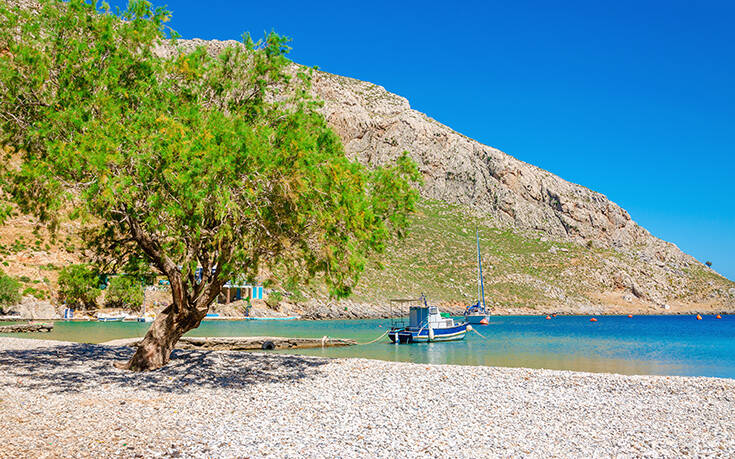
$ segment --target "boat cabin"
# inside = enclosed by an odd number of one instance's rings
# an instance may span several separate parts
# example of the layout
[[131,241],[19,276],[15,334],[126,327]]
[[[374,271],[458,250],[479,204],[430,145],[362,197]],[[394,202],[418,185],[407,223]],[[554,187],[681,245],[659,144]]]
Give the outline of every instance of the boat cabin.
[[443,317],[436,306],[411,306],[409,310],[409,328],[413,328],[420,329],[428,326],[433,329],[440,329],[454,327],[455,325],[453,318]]

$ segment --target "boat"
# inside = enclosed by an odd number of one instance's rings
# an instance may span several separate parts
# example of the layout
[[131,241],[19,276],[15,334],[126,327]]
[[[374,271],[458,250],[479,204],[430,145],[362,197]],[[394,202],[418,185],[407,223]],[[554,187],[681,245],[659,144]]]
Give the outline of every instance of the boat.
[[149,323],[154,321],[156,316],[156,314],[151,312],[152,313],[146,313],[137,318],[137,322],[145,323]]
[[[149,323],[154,321],[156,316],[156,312],[148,312],[146,307],[144,303],[142,313],[139,317],[136,318],[137,322],[144,323]],[[157,306],[157,302],[155,302],[153,306]]]
[[405,326],[395,321],[388,333],[389,340],[396,344],[449,341],[460,340],[464,339],[469,325],[467,322],[455,323],[454,319],[440,312],[437,306],[429,306],[424,295],[417,300],[391,300],[391,302],[418,302],[419,306],[409,306],[409,324]]
[[464,312],[464,316],[466,323],[475,324],[487,325],[489,322],[489,316],[486,309],[484,294],[484,286],[482,270],[480,246],[479,241],[479,232],[476,230],[477,252],[478,286],[478,298],[476,303],[468,306],[467,307]]
[[104,313],[97,313],[96,317],[98,321],[103,322],[121,322],[125,319],[126,315],[125,313],[112,313],[108,314]]

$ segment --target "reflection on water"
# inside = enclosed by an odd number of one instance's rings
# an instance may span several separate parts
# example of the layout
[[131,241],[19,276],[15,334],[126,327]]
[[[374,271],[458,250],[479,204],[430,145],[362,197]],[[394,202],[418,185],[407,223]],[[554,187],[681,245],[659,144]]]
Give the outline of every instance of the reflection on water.
[[[589,323],[589,317],[560,316],[548,321],[544,317],[512,316],[494,318],[488,326],[476,326],[487,339],[470,332],[464,341],[407,345],[393,345],[386,339],[369,345],[353,347],[280,351],[330,357],[358,357],[422,363],[521,367],[629,374],[651,374],[735,377],[735,316],[724,316],[719,321],[708,315],[700,322],[689,316],[598,317],[599,322]],[[390,324],[390,320],[351,320],[347,321],[257,321],[205,322],[188,336],[285,336],[318,337],[326,336],[356,339],[360,342],[367,342],[382,334]],[[54,331],[48,334],[25,334],[26,337],[98,343],[114,339],[144,336],[149,324],[136,323],[57,322]]]

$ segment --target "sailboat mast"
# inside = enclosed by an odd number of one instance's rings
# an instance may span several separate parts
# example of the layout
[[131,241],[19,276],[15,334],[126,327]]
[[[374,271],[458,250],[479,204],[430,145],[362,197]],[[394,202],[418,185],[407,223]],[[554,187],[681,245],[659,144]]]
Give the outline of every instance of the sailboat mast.
[[482,271],[481,260],[481,254],[479,240],[479,230],[476,229],[477,254],[478,272],[478,302],[482,301],[482,307],[484,313],[485,309],[484,286]]

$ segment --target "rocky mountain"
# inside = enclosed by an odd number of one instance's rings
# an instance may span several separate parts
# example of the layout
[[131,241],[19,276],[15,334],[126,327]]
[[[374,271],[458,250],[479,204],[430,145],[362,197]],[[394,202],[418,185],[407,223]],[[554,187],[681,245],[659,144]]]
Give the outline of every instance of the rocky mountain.
[[[325,102],[322,111],[331,126],[341,137],[348,155],[370,166],[389,163],[406,150],[417,163],[424,177],[421,193],[429,207],[444,204],[456,206],[451,212],[444,212],[442,218],[462,222],[470,214],[488,229],[511,230],[515,236],[544,245],[538,250],[568,255],[556,271],[570,274],[559,282],[573,282],[582,286],[582,291],[544,299],[532,294],[528,302],[519,304],[521,310],[541,301],[549,307],[574,310],[587,309],[606,311],[682,311],[694,308],[735,310],[735,285],[668,242],[658,239],[636,223],[626,211],[603,195],[519,160],[506,153],[473,140],[411,108],[408,100],[371,83],[317,71],[313,79],[313,92]],[[541,277],[528,273],[504,272],[501,279],[523,285],[535,285],[536,290],[571,289],[549,283],[549,276]],[[202,45],[214,53],[237,42],[186,40],[178,44],[186,50]],[[369,271],[362,291],[377,288]],[[470,296],[471,289],[458,290],[457,300]],[[442,249],[422,254],[435,258]],[[375,303],[380,298],[367,294],[365,299]],[[437,223],[424,219],[418,218],[430,226]],[[539,263],[529,258],[526,262],[531,266]],[[402,245],[408,251],[411,238]],[[165,53],[176,52],[167,46]],[[464,239],[471,244],[471,234]],[[471,257],[468,249],[462,256]]]
[[[670,243],[657,238],[636,223],[626,211],[605,196],[473,140],[411,108],[406,99],[372,83],[316,71],[313,78],[313,93],[324,101],[323,114],[341,138],[348,155],[369,166],[391,162],[406,150],[417,163],[424,177],[421,202],[412,233],[406,240],[398,241],[367,271],[354,299],[339,302],[329,301],[318,285],[303,288],[297,292],[286,292],[286,300],[274,307],[288,313],[300,313],[314,318],[388,315],[387,297],[426,292],[446,307],[458,308],[475,297],[474,232],[478,227],[482,238],[489,301],[500,312],[519,313],[555,311],[586,313],[735,311],[735,284],[705,266]],[[179,40],[177,46],[187,51],[201,45],[215,54],[236,41]],[[158,53],[166,56],[178,51],[168,42],[159,46]],[[378,261],[387,269],[378,269]]]

